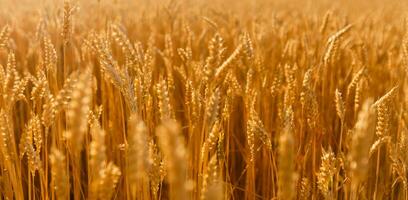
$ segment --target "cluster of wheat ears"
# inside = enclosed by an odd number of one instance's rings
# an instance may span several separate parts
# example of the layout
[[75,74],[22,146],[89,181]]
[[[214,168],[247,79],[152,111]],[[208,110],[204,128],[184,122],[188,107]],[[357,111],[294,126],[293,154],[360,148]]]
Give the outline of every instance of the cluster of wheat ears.
[[212,200],[235,199],[408,199],[408,79],[408,26],[399,6],[368,10],[366,3],[363,10],[343,5],[328,6],[321,0],[299,7],[294,0],[270,2],[266,0],[225,1],[199,0],[167,1],[92,0],[38,1],[22,0],[18,2],[0,0],[0,185],[1,199],[15,200],[64,199],[155,199],[185,200],[192,199]]

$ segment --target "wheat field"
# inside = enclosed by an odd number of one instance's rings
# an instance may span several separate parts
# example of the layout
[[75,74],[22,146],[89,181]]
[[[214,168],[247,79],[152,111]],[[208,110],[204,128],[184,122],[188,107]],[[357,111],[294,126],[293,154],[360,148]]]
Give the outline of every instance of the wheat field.
[[408,2],[393,0],[239,0],[0,0],[0,184],[1,200],[63,200],[72,199],[111,200],[115,199],[136,200],[255,200],[408,199],[408,12]]

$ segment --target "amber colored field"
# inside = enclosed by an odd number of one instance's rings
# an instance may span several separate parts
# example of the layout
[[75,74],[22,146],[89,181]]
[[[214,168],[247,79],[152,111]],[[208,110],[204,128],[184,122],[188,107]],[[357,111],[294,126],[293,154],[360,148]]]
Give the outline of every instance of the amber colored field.
[[255,200],[408,199],[408,23],[407,2],[394,0],[217,0],[0,0],[0,200],[62,200],[73,199],[110,200],[117,199],[134,200],[237,200],[244,199]]

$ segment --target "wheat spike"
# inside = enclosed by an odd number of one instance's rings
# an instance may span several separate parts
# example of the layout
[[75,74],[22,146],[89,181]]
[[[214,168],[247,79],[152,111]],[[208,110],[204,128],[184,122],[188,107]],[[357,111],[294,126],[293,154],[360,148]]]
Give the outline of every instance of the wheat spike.
[[66,164],[66,159],[63,153],[57,149],[52,147],[50,156],[49,157],[50,162],[51,166],[51,172],[53,188],[56,192],[56,198],[64,200],[69,199],[70,188],[69,175]]
[[340,42],[341,37],[351,29],[352,25],[348,25],[346,26],[334,34],[328,39],[327,48],[323,58],[323,62],[327,65],[328,64],[336,57],[338,48],[339,48]]
[[63,18],[63,22],[61,35],[63,40],[64,45],[66,45],[69,41],[72,29],[72,23],[71,16],[74,10],[71,4],[71,1],[69,0],[64,0]]
[[369,153],[369,157],[371,157],[381,146],[381,145],[391,142],[391,137],[389,136],[386,136],[382,137],[374,142],[370,149]]
[[238,57],[242,50],[243,46],[241,43],[240,45],[238,45],[232,54],[217,68],[215,72],[214,79],[216,80],[220,79],[221,76],[226,73],[227,70],[231,65]]
[[0,48],[8,48],[9,42],[10,31],[10,27],[7,25],[5,26],[4,26],[0,32]]
[[320,191],[326,198],[329,198],[332,192],[330,187],[333,177],[336,172],[336,158],[330,148],[328,151],[324,151],[324,149],[321,151],[323,151],[321,159],[321,163],[319,171],[317,175],[317,184]]
[[92,89],[90,86],[92,83],[91,75],[88,71],[78,76],[78,82],[75,83],[74,87],[75,89],[72,94],[72,98],[68,106],[67,114],[68,122],[67,127],[68,125],[68,131],[64,135],[71,143],[73,149],[75,154],[79,153],[82,148],[82,143],[84,136],[87,131],[88,120],[87,117],[90,109],[90,105],[92,98]]
[[159,142],[160,148],[163,152],[166,164],[168,171],[168,179],[170,186],[170,199],[188,199],[187,181],[186,172],[186,165],[187,153],[184,145],[184,140],[180,134],[180,129],[177,123],[173,121],[164,121],[162,125],[157,128],[157,135],[159,138]]
[[335,100],[336,110],[337,114],[341,120],[344,120],[345,111],[345,107],[344,102],[342,97],[342,93],[340,93],[338,89],[336,89],[335,94]]
[[300,191],[299,198],[302,200],[306,200],[310,198],[311,192],[311,187],[310,182],[308,178],[305,177],[301,179],[300,187]]
[[210,160],[206,169],[203,176],[202,186],[200,199],[205,200],[215,199],[219,200],[223,199],[223,185],[221,184],[219,170],[217,156],[213,155]]

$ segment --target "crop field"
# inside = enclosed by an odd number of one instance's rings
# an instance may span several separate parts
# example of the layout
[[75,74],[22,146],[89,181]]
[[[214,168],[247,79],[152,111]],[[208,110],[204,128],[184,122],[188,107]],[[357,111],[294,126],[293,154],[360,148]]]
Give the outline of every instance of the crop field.
[[408,199],[408,2],[391,0],[119,0],[0,0],[0,199],[9,200],[239,200],[355,200]]

